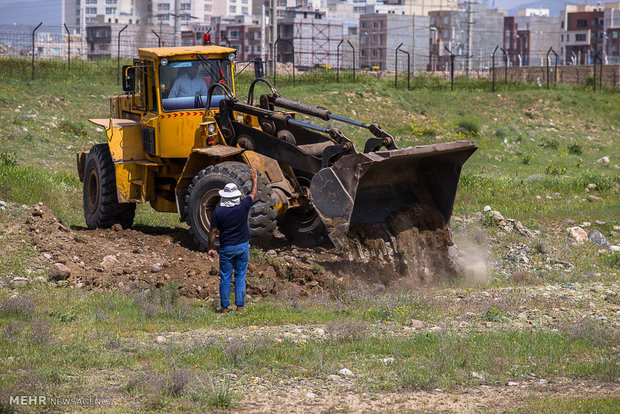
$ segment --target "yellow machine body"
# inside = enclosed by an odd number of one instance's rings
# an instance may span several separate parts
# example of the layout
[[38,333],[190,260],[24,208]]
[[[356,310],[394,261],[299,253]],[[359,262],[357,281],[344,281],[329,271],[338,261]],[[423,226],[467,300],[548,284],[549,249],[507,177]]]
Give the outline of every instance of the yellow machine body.
[[[178,212],[182,219],[183,213],[179,200],[197,173],[206,167],[225,161],[234,160],[246,163],[264,174],[273,185],[279,183],[290,194],[294,192],[276,161],[251,151],[226,146],[213,117],[217,109],[210,111],[198,108],[191,109],[167,110],[162,105],[162,97],[169,90],[174,79],[164,78],[159,70],[164,59],[170,64],[177,61],[195,60],[198,55],[208,59],[226,59],[237,50],[218,46],[194,46],[190,47],[178,47],[139,49],[139,58],[134,59],[135,88],[132,92],[111,98],[111,118],[89,120],[104,129],[116,171],[116,182],[118,201],[122,203],[150,203],[155,210],[163,212]],[[82,181],[84,164],[88,151],[78,152],[78,172]],[[231,59],[228,85],[234,90],[234,73]],[[284,211],[289,204],[283,200],[275,208]],[[256,125],[256,120],[246,116],[245,122]],[[214,133],[208,133],[208,124],[215,126]],[[208,137],[212,143],[207,144]]]

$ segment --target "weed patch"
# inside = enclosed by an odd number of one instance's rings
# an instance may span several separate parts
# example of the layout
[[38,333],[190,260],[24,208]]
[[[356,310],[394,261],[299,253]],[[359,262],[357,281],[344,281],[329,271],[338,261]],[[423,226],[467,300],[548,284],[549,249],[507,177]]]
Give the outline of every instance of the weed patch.
[[7,298],[0,306],[0,316],[14,318],[29,319],[36,315],[36,307],[34,301],[27,295],[23,294]]
[[75,135],[80,138],[85,139],[89,136],[85,126],[84,122],[79,121],[61,120],[58,125],[59,130],[63,132]]

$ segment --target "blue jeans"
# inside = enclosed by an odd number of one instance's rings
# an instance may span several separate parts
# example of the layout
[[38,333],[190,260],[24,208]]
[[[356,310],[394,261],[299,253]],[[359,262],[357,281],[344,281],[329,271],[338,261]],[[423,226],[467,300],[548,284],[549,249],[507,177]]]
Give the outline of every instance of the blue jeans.
[[235,302],[236,306],[244,306],[245,293],[246,289],[246,284],[245,279],[248,266],[250,249],[248,242],[234,246],[227,246],[220,248],[219,255],[220,277],[220,290],[221,308],[227,308],[230,304],[230,296],[232,275],[234,269],[235,279]]

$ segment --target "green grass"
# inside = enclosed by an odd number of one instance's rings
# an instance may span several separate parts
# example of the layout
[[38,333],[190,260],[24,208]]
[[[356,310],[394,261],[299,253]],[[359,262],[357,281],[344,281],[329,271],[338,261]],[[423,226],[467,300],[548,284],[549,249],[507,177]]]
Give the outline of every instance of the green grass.
[[[581,380],[613,381],[620,375],[618,356],[614,349],[618,336],[614,330],[592,326],[579,330],[540,331],[536,329],[513,331],[500,329],[478,332],[474,329],[444,333],[422,332],[402,336],[381,334],[381,314],[370,319],[380,324],[355,324],[350,321],[355,314],[313,311],[311,305],[302,304],[298,314],[276,303],[266,303],[251,307],[242,315],[219,315],[197,303],[185,304],[172,287],[138,296],[115,293],[91,293],[78,290],[51,290],[40,285],[36,290],[22,290],[18,298],[8,299],[5,293],[0,300],[0,369],[13,374],[0,377],[0,389],[8,390],[20,387],[27,390],[29,385],[54,395],[69,385],[72,392],[92,392],[88,376],[103,369],[113,376],[127,370],[136,373],[123,380],[125,393],[148,401],[149,406],[174,407],[188,399],[206,407],[225,408],[234,404],[243,385],[223,387],[211,380],[218,373],[233,372],[241,379],[257,376],[276,382],[282,378],[301,378],[323,380],[346,365],[354,371],[353,386],[378,391],[408,388],[449,389],[464,385],[494,384],[515,380],[562,377]],[[252,342],[233,334],[215,335],[211,329],[254,324],[313,323],[326,321],[327,335],[323,338],[274,340],[273,335],[254,335]],[[163,331],[191,332],[199,328],[202,333],[183,338],[173,336],[164,346],[153,343],[154,336]],[[486,320],[493,321],[500,312],[490,308],[485,314]],[[77,373],[85,382],[69,380]],[[255,320],[254,315],[266,315],[266,320]],[[471,376],[475,370],[483,379]],[[17,364],[27,368],[15,371]],[[283,318],[268,318],[279,313]],[[385,358],[394,358],[386,366]],[[341,323],[328,323],[338,318]]]
[[[335,283],[324,296],[306,300],[259,300],[242,312],[216,315],[214,303],[180,298],[174,284],[155,291],[103,292],[53,288],[33,281],[11,302],[12,291],[0,289],[0,372],[0,398],[12,391],[63,395],[90,394],[103,388],[120,401],[119,413],[130,408],[172,411],[234,408],[257,375],[275,387],[279,381],[324,380],[346,366],[355,372],[350,381],[354,390],[395,391],[412,388],[449,389],[524,380],[531,376],[605,382],[618,380],[617,332],[585,319],[553,331],[543,328],[509,329],[510,323],[523,306],[544,311],[561,305],[553,301],[522,296],[478,303],[455,302],[452,295],[430,298],[418,290],[374,295]],[[560,85],[549,91],[530,84],[498,84],[497,93],[491,93],[488,81],[457,78],[454,93],[444,79],[422,76],[412,79],[413,90],[393,89],[393,79],[377,79],[374,74],[358,74],[354,85],[351,72],[341,74],[341,84],[330,71],[305,75],[294,87],[287,77],[278,78],[278,89],[287,98],[330,108],[335,114],[382,125],[404,146],[472,138],[480,148],[463,167],[454,212],[469,217],[487,205],[541,233],[531,240],[512,233],[491,246],[494,259],[501,260],[507,242],[521,242],[538,252],[530,256],[539,262],[530,283],[616,281],[619,254],[598,254],[598,247],[590,243],[574,247],[566,244],[563,219],[607,223],[593,226],[609,238],[618,222],[620,179],[617,166],[620,94],[610,88],[595,94],[584,87]],[[67,225],[83,226],[81,185],[75,170],[75,153],[84,147],[105,140],[103,133],[85,120],[109,116],[109,98],[121,91],[115,81],[116,61],[74,62],[69,72],[62,62],[37,61],[36,81],[29,80],[29,60],[2,58],[0,62],[0,125],[0,199],[17,205],[44,202]],[[46,273],[25,233],[0,235],[0,276],[32,278]],[[577,398],[567,401],[549,398],[526,402],[529,411],[556,412],[612,412],[618,398]],[[175,214],[159,214],[146,205],[138,207],[136,227],[183,227]],[[429,326],[459,319],[468,310],[474,313],[470,328],[437,332],[404,330],[416,318]],[[282,337],[279,341],[269,332],[280,332],[292,326],[320,327],[327,333],[321,338]],[[340,129],[361,148],[369,132],[344,124],[319,121],[300,115],[301,120]],[[26,221],[27,210],[12,207],[0,216],[3,224]],[[548,255],[572,262],[575,267],[570,272],[546,266]],[[245,74],[238,78],[238,94],[244,101],[251,78]],[[517,282],[496,274],[492,286],[518,286]],[[175,332],[166,344],[154,344],[156,334]],[[251,249],[251,261],[269,260],[261,249]],[[496,228],[484,227],[485,237],[496,238]],[[447,283],[445,287],[465,292],[470,287]],[[233,371],[238,376],[236,381],[218,381]],[[610,156],[612,167],[596,161],[604,155]],[[476,323],[492,324],[493,329],[476,330]],[[320,276],[326,269],[317,264],[310,270]],[[589,310],[587,299],[576,304],[579,310]],[[588,194],[603,198],[602,202],[587,202]],[[255,95],[269,92],[262,84]],[[593,191],[584,191],[589,183],[597,184]]]
[[[288,98],[330,108],[334,113],[371,123],[376,122],[396,135],[399,145],[403,146],[466,138],[475,140],[480,148],[465,165],[456,207],[457,212],[464,213],[491,203],[494,208],[505,209],[518,219],[539,218],[551,213],[558,218],[573,214],[607,217],[615,211],[618,201],[618,176],[613,170],[595,161],[603,155],[609,155],[618,142],[616,128],[620,128],[619,95],[613,91],[594,93],[582,87],[559,85],[553,90],[539,89],[523,84],[510,84],[510,89],[491,93],[484,81],[459,78],[460,86],[454,92],[441,88],[394,89],[391,79],[378,79],[372,74],[359,74],[354,85],[350,73],[343,75],[341,83],[335,83],[335,74],[323,71],[299,77],[296,86],[282,76],[278,88]],[[55,177],[43,180],[37,191],[25,188],[13,189],[16,198],[30,203],[34,198],[27,193],[41,194],[62,192],[62,199],[79,199],[80,184],[75,180],[68,182],[66,177],[54,175],[62,172],[75,177],[75,152],[92,143],[101,142],[105,137],[86,119],[108,116],[109,98],[120,90],[115,81],[116,61],[98,61],[98,66],[76,61],[69,72],[62,61],[37,61],[37,80],[28,80],[29,61],[22,59],[1,59],[0,71],[8,81],[0,91],[0,106],[6,111],[0,118],[4,133],[0,138],[5,160],[9,158],[20,167],[33,167]],[[567,198],[583,194],[583,186],[591,182],[606,183],[602,204],[562,203],[532,203],[529,197],[557,191]],[[361,148],[368,135],[368,131],[339,123],[327,123],[301,115],[302,120],[339,128]],[[244,100],[252,76],[244,72],[237,80],[238,94]],[[50,203],[53,210],[72,225],[80,221],[79,217],[63,211],[57,203]],[[266,86],[258,84],[255,96],[268,92]],[[15,175],[34,177],[20,170],[10,176],[5,172],[6,180]],[[13,197],[5,188],[0,187],[0,197]],[[157,223],[154,217],[145,217],[141,224]],[[420,76],[415,82],[434,82],[426,76]],[[516,197],[505,192],[506,187],[517,192]],[[25,181],[18,179],[14,187],[23,187]],[[70,208],[79,208],[76,202]]]
[[570,414],[586,413],[593,414],[608,414],[617,413],[620,405],[620,397],[593,398],[591,397],[573,398],[568,398],[550,398],[538,399],[529,403],[523,408],[515,411],[520,413],[535,412],[545,414],[559,413]]

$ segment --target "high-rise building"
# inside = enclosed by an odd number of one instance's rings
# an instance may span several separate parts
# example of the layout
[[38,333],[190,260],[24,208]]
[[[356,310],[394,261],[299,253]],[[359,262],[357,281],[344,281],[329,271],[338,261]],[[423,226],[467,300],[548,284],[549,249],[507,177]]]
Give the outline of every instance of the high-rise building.
[[213,10],[212,16],[251,16],[253,13],[253,0],[212,0]]
[[210,25],[213,17],[232,16],[252,16],[254,0],[63,0],[63,21],[73,32],[78,33],[82,32],[87,24],[94,23],[137,24],[143,23],[158,26],[168,25],[177,27],[181,30],[187,30],[194,24]]

